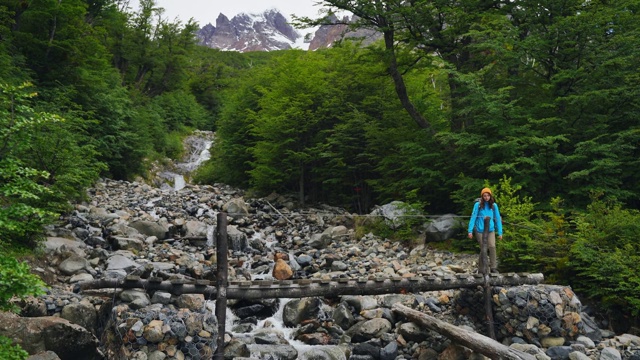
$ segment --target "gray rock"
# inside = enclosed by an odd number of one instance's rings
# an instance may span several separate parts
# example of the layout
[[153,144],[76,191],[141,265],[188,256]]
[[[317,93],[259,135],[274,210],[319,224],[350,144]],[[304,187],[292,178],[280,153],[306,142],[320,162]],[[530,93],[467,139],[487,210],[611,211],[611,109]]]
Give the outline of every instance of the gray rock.
[[269,344],[273,345],[280,344],[289,344],[285,337],[282,331],[271,328],[261,328],[254,332],[253,336],[255,340],[256,344]]
[[239,198],[234,198],[230,200],[225,204],[224,204],[222,209],[228,213],[228,215],[236,219],[245,216],[249,216],[249,209],[247,205],[241,197]]
[[79,325],[92,332],[95,333],[97,326],[97,312],[95,308],[91,303],[83,302],[73,303],[64,306],[61,312],[61,317],[75,324]]
[[347,335],[351,336],[353,342],[362,342],[370,340],[374,338],[380,337],[384,333],[388,332],[393,328],[389,320],[381,318],[376,318],[359,323],[350,328],[347,332]]
[[590,357],[585,354],[578,351],[574,351],[569,354],[569,359],[572,360],[590,360]]
[[378,303],[376,299],[372,296],[348,295],[342,297],[342,301],[353,307],[358,313],[364,310],[369,310],[374,309],[378,307]]
[[154,304],[161,304],[166,305],[170,303],[171,301],[171,294],[166,292],[160,291],[156,291],[153,295],[150,301]]
[[189,238],[193,237],[198,238],[207,238],[208,230],[208,225],[203,222],[195,220],[187,220],[184,226],[184,235],[182,236]]
[[113,225],[107,228],[108,232],[112,235],[116,236],[131,237],[138,237],[143,240],[144,236],[135,228],[128,226],[126,223],[122,222]]
[[50,351],[56,354],[62,359],[73,359],[100,360],[104,359],[104,355],[100,352],[98,339],[86,329],[67,320],[57,317],[21,318],[14,314],[0,312],[0,335],[11,339],[25,350],[31,354],[36,354]]
[[61,360],[55,352],[51,351],[45,351],[45,352],[29,356],[26,360]]
[[323,249],[327,247],[331,242],[331,236],[327,234],[321,233],[320,234],[316,233],[317,234],[312,234],[308,242],[309,246],[315,249]]
[[454,214],[447,214],[433,219],[425,228],[425,238],[426,242],[442,242],[453,238],[465,232],[466,227],[463,220],[458,216]]
[[85,251],[86,245],[80,241],[57,237],[47,237],[44,245],[46,254],[51,254],[65,252],[70,252],[82,257],[86,256]]
[[548,356],[553,360],[560,360],[567,359],[569,358],[569,354],[573,351],[570,346],[552,346],[547,349],[545,353]]
[[115,249],[120,249],[134,251],[139,251],[143,250],[144,246],[143,240],[138,239],[134,238],[130,238],[114,236],[111,239],[113,245]]
[[348,269],[349,267],[347,264],[341,261],[333,261],[331,265],[331,271],[344,271]]
[[69,279],[69,283],[72,284],[79,282],[88,281],[94,280],[94,277],[90,274],[85,273],[81,273],[79,274],[74,275]]
[[[227,228],[227,233],[229,250],[238,251],[242,251],[248,248],[248,244],[247,235],[239,230],[237,226],[229,225]],[[217,241],[214,235],[214,242]]]
[[393,342],[388,343],[385,347],[380,350],[380,360],[395,360],[398,355],[398,343],[395,341],[391,341]]
[[183,294],[177,297],[176,305],[180,308],[185,308],[194,311],[199,311],[204,309],[205,303],[205,299],[203,294]]
[[168,228],[155,222],[147,221],[134,221],[129,224],[129,226],[135,229],[140,233],[147,236],[154,236],[161,240],[165,239],[168,231]]
[[348,360],[345,352],[349,349],[345,349],[340,346],[323,346],[319,348],[313,348],[309,350],[303,352],[299,354],[299,359],[302,360]]
[[120,292],[120,300],[127,302],[137,302],[138,304],[142,303],[146,303],[146,305],[150,304],[150,301],[146,292],[141,290],[135,289],[128,289]]
[[176,268],[176,264],[175,263],[167,262],[152,262],[153,268],[154,266],[154,271],[162,271],[160,272],[170,271]]
[[345,303],[341,303],[333,310],[332,318],[336,325],[345,330],[349,329],[355,322],[353,315]]
[[292,300],[286,303],[283,309],[283,322],[285,326],[290,327],[298,326],[302,321],[312,319],[317,319],[317,318],[322,306],[322,301],[318,298],[303,298]]
[[600,354],[599,360],[621,360],[622,358],[621,354],[620,353],[617,349],[610,347],[607,347],[603,348]]
[[595,344],[593,340],[586,336],[582,336],[581,334],[576,340],[576,342],[583,345],[587,348],[592,349],[590,348],[595,348]]
[[306,254],[300,254],[296,259],[297,262],[300,266],[305,267],[311,264],[314,258]]
[[247,346],[251,357],[259,358],[262,359],[270,356],[276,359],[285,360],[293,360],[297,359],[298,355],[297,350],[293,346],[289,345],[265,345],[251,344]]
[[110,257],[106,260],[107,265],[106,270],[124,270],[125,272],[129,272],[141,265],[129,258],[122,255],[117,254]]
[[405,340],[419,342],[426,340],[428,335],[426,331],[425,331],[420,327],[416,324],[412,322],[407,322],[402,324],[397,328],[399,334],[403,336]]
[[92,271],[89,261],[85,258],[77,255],[73,255],[62,262],[58,267],[61,272],[66,275],[74,275],[86,271]]
[[155,350],[148,354],[148,360],[163,360],[168,357],[167,356],[167,355],[161,351],[157,350]]

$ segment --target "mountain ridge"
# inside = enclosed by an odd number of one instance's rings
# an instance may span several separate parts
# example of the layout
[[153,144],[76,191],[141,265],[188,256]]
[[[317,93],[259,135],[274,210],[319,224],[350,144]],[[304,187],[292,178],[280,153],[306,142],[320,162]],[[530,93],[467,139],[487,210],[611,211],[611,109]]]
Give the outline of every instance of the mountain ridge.
[[[215,25],[208,23],[202,27],[195,33],[200,45],[221,50],[242,52],[257,51],[270,51],[294,49],[313,50],[331,47],[335,42],[345,38],[359,37],[364,39],[365,44],[370,43],[381,37],[373,31],[361,31],[351,32],[345,24],[353,20],[347,16],[343,17],[338,25],[323,25],[319,27],[309,29],[314,32],[303,35],[291,25],[278,9],[272,8],[259,13],[239,13],[230,19],[221,12],[215,20]],[[337,18],[333,16],[330,20],[337,22]]]

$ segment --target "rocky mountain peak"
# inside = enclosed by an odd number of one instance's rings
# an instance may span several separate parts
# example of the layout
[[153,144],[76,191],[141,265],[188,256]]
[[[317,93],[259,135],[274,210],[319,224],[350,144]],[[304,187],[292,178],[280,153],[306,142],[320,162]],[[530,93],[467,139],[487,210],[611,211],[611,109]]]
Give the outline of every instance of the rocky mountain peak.
[[276,9],[269,9],[260,14],[253,14],[241,13],[230,19],[222,13],[217,17],[215,26],[208,24],[203,27],[196,33],[201,45],[224,50],[245,52],[250,51],[267,51],[287,49],[291,49],[293,44],[302,36],[288,23],[286,18]]
[[332,15],[330,19],[336,25],[323,25],[304,36],[304,43],[300,33],[290,25],[287,19],[276,9],[270,9],[258,14],[240,13],[230,19],[221,12],[216,19],[215,26],[210,23],[201,28],[197,33],[200,45],[223,50],[244,52],[253,51],[268,51],[298,48],[313,50],[331,47],[335,42],[345,38],[356,38],[361,40],[363,45],[367,45],[381,38],[381,34],[373,30],[366,30],[350,31],[348,24],[353,21],[357,21],[356,17],[345,16],[340,19]]

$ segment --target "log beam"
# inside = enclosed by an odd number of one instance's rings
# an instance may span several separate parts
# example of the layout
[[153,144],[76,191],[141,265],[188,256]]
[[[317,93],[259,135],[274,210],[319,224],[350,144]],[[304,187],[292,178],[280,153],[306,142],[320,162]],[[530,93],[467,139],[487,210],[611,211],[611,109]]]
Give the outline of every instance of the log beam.
[[458,327],[437,319],[427,314],[410,308],[399,303],[397,303],[392,306],[393,311],[400,313],[413,322],[424,326],[429,329],[445,336],[453,341],[474,351],[493,359],[526,360],[536,360],[534,356],[509,347],[481,334]]
[[[318,280],[302,279],[298,280],[276,281],[265,280],[261,281],[230,282],[227,288],[227,298],[254,300],[265,298],[297,298],[318,296],[373,295],[392,293],[411,293],[461,288],[472,288],[485,285],[485,277],[480,274],[460,274],[456,276],[434,277],[391,278]],[[214,282],[199,280],[188,282],[176,280],[163,281],[159,278],[142,279],[135,276],[129,276],[124,279],[99,279],[76,284],[74,289],[75,293],[90,289],[109,288],[119,288],[123,289],[140,288],[149,291],[165,291],[176,295],[192,293],[204,294],[206,298],[214,299],[217,295],[217,289]],[[508,274],[490,274],[488,281],[492,286],[514,286],[528,284],[538,284],[544,281],[543,274],[513,273]]]

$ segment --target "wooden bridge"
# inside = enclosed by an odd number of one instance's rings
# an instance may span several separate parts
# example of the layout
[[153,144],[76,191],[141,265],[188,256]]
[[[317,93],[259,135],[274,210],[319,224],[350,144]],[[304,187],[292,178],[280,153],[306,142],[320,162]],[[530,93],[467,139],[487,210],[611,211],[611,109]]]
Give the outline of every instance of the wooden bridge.
[[[275,280],[240,281],[230,281],[226,287],[226,298],[231,299],[243,299],[254,300],[266,298],[296,298],[317,296],[366,295],[419,292],[485,286],[485,279],[483,274],[458,274],[439,276],[432,275],[406,278],[398,277],[385,278],[381,277],[374,277],[351,279],[347,278],[329,279],[304,279],[279,281]],[[142,279],[136,276],[129,276],[124,279],[102,279],[77,284],[76,292],[99,288],[119,288],[123,289],[140,288],[149,291],[164,291],[176,295],[194,293],[204,294],[208,298],[217,298],[218,288],[214,282],[203,280],[197,280],[193,282],[186,282],[182,280],[163,280],[159,278]],[[489,285],[494,286],[533,284],[540,284],[543,280],[543,274],[514,273],[500,274],[489,274]]]
[[[482,286],[484,290],[485,314],[487,318],[491,338],[495,340],[495,334],[491,304],[491,290],[492,286],[540,284],[544,279],[543,274],[515,273],[489,273],[486,252],[489,224],[489,217],[485,218],[485,231],[481,245],[484,268],[479,270],[479,274],[434,275],[385,278],[377,275],[357,278],[277,280],[238,281],[227,281],[228,267],[227,218],[225,213],[217,213],[217,279],[215,283],[207,280],[165,280],[155,277],[144,279],[137,276],[128,276],[123,279],[100,279],[76,284],[74,291],[78,292],[93,289],[116,288],[123,289],[140,288],[149,291],[165,291],[176,295],[194,293],[203,294],[209,298],[216,298],[216,317],[218,321],[218,339],[214,359],[223,360],[227,299],[241,299],[254,300],[268,298],[296,298],[320,296],[369,295],[397,293],[410,293]],[[534,359],[530,355],[509,349],[491,339],[481,339],[480,345],[466,341],[461,342],[479,352],[489,356],[510,359]],[[402,311],[436,331],[441,330],[444,325],[434,325],[434,320],[423,314],[413,314],[411,309],[393,309],[397,311]],[[456,338],[458,330],[454,331],[447,330],[448,336]],[[470,335],[464,335],[462,339],[468,339]]]

